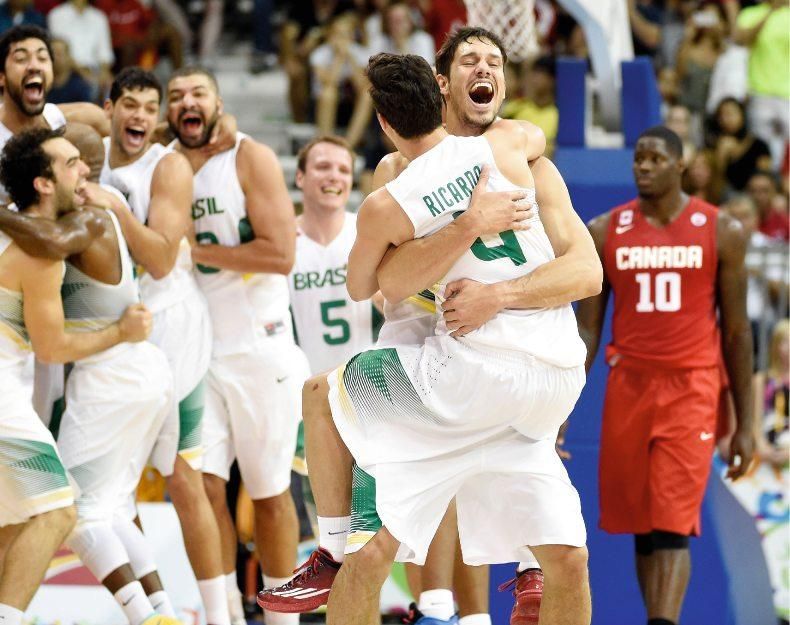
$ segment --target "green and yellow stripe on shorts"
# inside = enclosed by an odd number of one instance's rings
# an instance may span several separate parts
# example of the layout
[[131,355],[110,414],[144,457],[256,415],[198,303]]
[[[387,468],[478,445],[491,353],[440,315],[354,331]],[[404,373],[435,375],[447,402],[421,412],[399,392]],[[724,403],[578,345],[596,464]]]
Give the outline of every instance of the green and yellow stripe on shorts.
[[192,392],[179,402],[178,408],[179,416],[179,430],[178,455],[194,468],[198,467],[197,463],[203,456],[202,435],[202,421],[205,404],[205,381],[201,380]]
[[45,511],[69,505],[73,500],[73,492],[61,461],[52,445],[45,442],[14,438],[0,438],[0,470],[7,476],[6,483],[10,485],[17,501],[24,501],[24,508],[36,515],[36,510]]

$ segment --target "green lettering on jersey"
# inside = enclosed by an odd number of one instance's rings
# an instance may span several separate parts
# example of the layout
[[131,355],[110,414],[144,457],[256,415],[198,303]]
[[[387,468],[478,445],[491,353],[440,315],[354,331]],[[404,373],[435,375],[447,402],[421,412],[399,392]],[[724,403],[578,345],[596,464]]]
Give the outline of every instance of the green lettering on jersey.
[[477,165],[470,170],[464,172],[462,176],[457,177],[440,186],[421,198],[429,210],[431,217],[437,217],[454,205],[471,196],[475,185],[480,176],[481,170],[481,166]]
[[325,270],[323,274],[316,271],[301,272],[294,272],[293,279],[294,288],[296,291],[314,288],[320,288],[334,286],[343,286],[346,282],[347,265],[344,266]]
[[192,219],[196,220],[208,215],[223,214],[224,210],[217,207],[216,199],[213,197],[208,197],[204,198],[199,198],[194,201],[192,205]]

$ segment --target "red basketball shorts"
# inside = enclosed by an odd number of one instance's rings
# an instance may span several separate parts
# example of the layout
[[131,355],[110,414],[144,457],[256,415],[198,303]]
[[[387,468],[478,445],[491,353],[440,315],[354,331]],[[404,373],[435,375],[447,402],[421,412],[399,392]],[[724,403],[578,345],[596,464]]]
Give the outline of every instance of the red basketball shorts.
[[687,535],[698,535],[700,531],[700,510],[710,469],[715,442],[721,383],[719,367],[668,370],[637,368],[621,362],[610,370],[605,398],[599,471],[600,527],[607,532],[640,534],[658,530]]

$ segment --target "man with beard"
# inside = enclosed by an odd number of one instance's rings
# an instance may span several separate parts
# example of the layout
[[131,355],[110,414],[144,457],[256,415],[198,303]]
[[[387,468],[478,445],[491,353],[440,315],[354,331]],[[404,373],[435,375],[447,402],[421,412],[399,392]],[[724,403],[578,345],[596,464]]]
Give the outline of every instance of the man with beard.
[[637,576],[650,625],[676,625],[690,576],[689,537],[700,534],[700,511],[716,443],[722,356],[730,382],[737,424],[731,443],[728,476],[735,480],[747,472],[754,449],[752,422],[752,336],[746,309],[746,236],[740,223],[718,208],[681,192],[683,166],[681,138],[664,126],[656,126],[641,133],[633,152],[633,172],[639,197],[593,219],[588,225],[606,272],[602,293],[581,302],[578,309],[579,330],[587,346],[587,369],[597,354],[610,291],[614,296],[611,343],[605,350],[610,368],[604,402],[599,475],[600,528],[610,533],[633,534]]
[[[482,28],[463,28],[450,35],[437,55],[438,78],[445,105],[445,122],[448,133],[460,136],[478,136],[493,124],[505,95],[504,66],[506,59],[504,47],[496,35]],[[331,422],[325,379],[308,380],[304,408],[307,453],[313,465],[328,467],[323,471],[313,473],[313,489],[318,506],[322,499],[327,502],[326,515],[330,521],[348,515],[351,487],[351,459]],[[420,289],[404,292],[421,281],[427,267],[434,266],[436,258],[457,259],[466,250],[463,229],[451,224],[437,233],[401,246],[392,253],[392,258],[408,261],[406,265],[394,261],[381,267],[396,285],[401,300]],[[454,283],[453,318],[459,328],[476,329],[503,308],[516,306],[507,300],[516,297],[530,297],[532,293],[517,281],[512,283],[512,293],[500,293],[488,286],[467,279]],[[566,186],[555,166],[542,155],[545,138],[530,123],[519,122],[530,137],[529,145],[541,144],[538,149],[531,147],[525,159],[536,159],[531,165],[542,221],[555,212],[573,211]],[[511,616],[511,625],[531,625],[537,623],[543,582],[537,560],[531,559],[519,563],[517,577],[507,585],[514,585],[516,600]],[[577,260],[572,252],[577,249],[584,232],[562,230],[551,239],[558,262],[568,267],[567,276],[573,277]],[[337,566],[320,566],[305,569],[301,578],[291,583],[297,588],[329,588]],[[384,158],[377,168],[374,177],[374,188],[379,188],[396,177],[408,164],[408,160],[396,151]],[[419,331],[422,312],[405,302],[392,307],[400,326],[407,327],[412,320]],[[297,603],[300,595],[290,593],[286,595],[265,597],[264,602],[275,601],[280,605]],[[567,280],[541,286],[549,296],[566,293]],[[495,206],[497,202],[495,196],[489,196]],[[320,492],[328,493],[326,499],[321,498]],[[392,274],[398,268],[407,270]]]
[[[81,122],[92,126],[103,135],[108,134],[108,125],[100,108],[90,103],[78,103],[55,105],[46,102],[46,97],[53,84],[52,52],[49,34],[42,28],[31,25],[21,25],[9,29],[0,39],[0,61],[3,65],[0,74],[0,84],[3,89],[0,113],[0,149],[11,136],[26,129],[41,127],[59,128],[69,121]],[[0,201],[7,202],[5,189],[0,189]]]
[[[151,143],[151,136],[158,120],[162,90],[158,80],[150,73],[137,68],[125,68],[114,80],[105,109],[111,124],[111,136],[105,139],[106,157],[100,181],[119,190],[128,200],[131,211],[115,196],[94,186],[88,190],[93,203],[111,208],[121,224],[131,252],[141,272],[140,285],[142,298],[154,315],[151,341],[165,352],[173,374],[178,410],[169,416],[160,433],[155,466],[164,476],[182,528],[187,553],[196,576],[209,623],[213,625],[229,625],[222,574],[219,533],[200,475],[202,456],[201,436],[204,392],[203,379],[208,367],[211,345],[211,331],[206,302],[195,283],[187,238],[192,187],[192,172],[185,158],[161,145]],[[127,513],[131,518],[136,514],[131,501]],[[147,590],[155,593],[155,579]]]
[[[293,265],[296,232],[294,210],[274,151],[239,132],[234,149],[209,158],[201,149],[221,111],[222,103],[214,76],[207,70],[191,67],[174,72],[167,87],[167,121],[177,138],[172,147],[187,158],[195,175],[192,216],[197,241],[192,250],[198,282],[209,303],[214,337],[206,400],[204,481],[223,535],[223,562],[231,594],[235,590],[236,536],[226,502],[225,487],[234,457],[255,509],[255,542],[266,586],[282,584],[293,572],[298,538],[298,521],[289,486],[301,406],[301,387],[310,370],[303,354],[295,344],[290,314],[287,276]],[[267,625],[298,624],[298,616],[266,613]]]
[[[157,615],[130,566],[128,554],[112,527],[112,518],[119,501],[135,491],[140,472],[133,472],[131,460],[138,448],[151,448],[162,420],[172,407],[172,383],[165,356],[145,339],[151,328],[151,314],[139,304],[139,293],[128,253],[117,220],[104,210],[88,209],[105,231],[68,257],[64,274],[59,263],[40,261],[51,269],[43,269],[35,276],[44,289],[56,290],[62,278],[63,306],[50,304],[43,319],[67,328],[82,334],[81,350],[37,350],[45,359],[54,361],[75,360],[67,391],[68,405],[61,426],[58,446],[65,466],[81,489],[76,501],[77,524],[66,543],[112,594],[132,625],[166,625],[177,621]],[[18,208],[39,220],[53,220],[60,214],[75,210],[82,199],[88,168],[80,159],[79,151],[57,131],[41,128],[22,132],[7,142],[0,163],[0,177]],[[25,296],[25,320],[28,324],[28,300]],[[47,466],[42,458],[34,466]]]

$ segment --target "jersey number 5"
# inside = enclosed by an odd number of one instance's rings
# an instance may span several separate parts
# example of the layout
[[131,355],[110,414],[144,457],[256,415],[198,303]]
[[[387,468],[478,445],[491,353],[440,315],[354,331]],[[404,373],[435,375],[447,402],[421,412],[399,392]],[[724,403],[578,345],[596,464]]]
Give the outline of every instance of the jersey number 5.
[[645,313],[657,311],[662,312],[675,312],[681,309],[681,277],[679,273],[673,272],[661,272],[654,275],[655,283],[652,289],[653,277],[650,273],[635,273],[635,278],[639,286],[639,300],[636,305],[636,312]]
[[332,319],[330,316],[332,309],[339,308],[345,308],[348,303],[344,300],[334,300],[320,303],[321,319],[323,324],[328,328],[334,329],[336,328],[340,330],[340,336],[334,336],[329,332],[323,334],[324,341],[329,345],[339,345],[348,342],[350,337],[350,325],[345,319],[339,318]]

